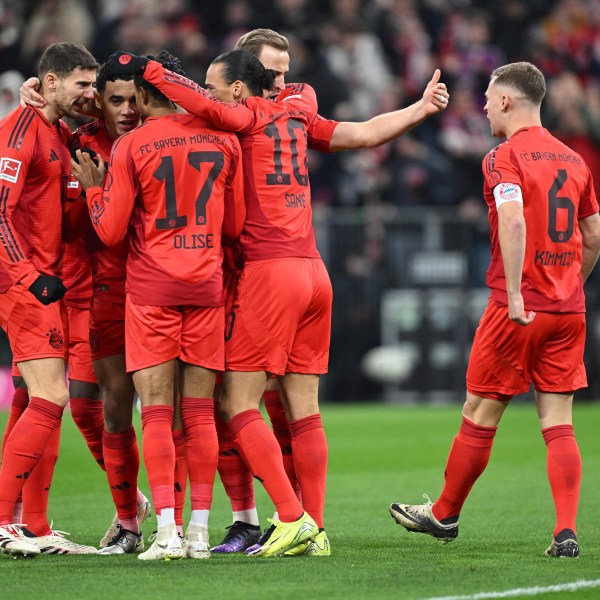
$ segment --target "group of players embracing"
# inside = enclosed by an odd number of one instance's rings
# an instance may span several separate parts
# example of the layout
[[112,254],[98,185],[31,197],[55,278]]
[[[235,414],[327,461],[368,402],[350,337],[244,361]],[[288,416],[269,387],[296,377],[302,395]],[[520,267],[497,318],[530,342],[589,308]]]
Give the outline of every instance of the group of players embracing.
[[[314,241],[308,168],[308,148],[329,152],[376,146],[390,141],[447,106],[449,95],[437,69],[419,101],[408,107],[359,123],[331,121],[318,116],[316,92],[306,83],[284,84],[290,61],[287,39],[272,30],[259,29],[242,36],[234,50],[218,56],[209,66],[204,88],[186,78],[178,60],[164,50],[156,58],[116,52],[101,67],[84,47],[68,42],[49,45],[41,59],[38,77],[23,86],[24,104],[0,122],[0,323],[7,333],[13,351],[15,392],[3,441],[0,477],[0,551],[14,555],[98,553],[102,555],[137,553],[140,560],[205,559],[213,552],[244,552],[250,556],[328,556],[331,552],[324,521],[328,449],[318,404],[319,376],[327,371],[332,301],[331,283]],[[75,543],[47,522],[47,501],[58,450],[63,409],[67,404],[97,464],[105,471],[117,513],[97,549]],[[217,470],[232,503],[233,519],[222,542],[211,549],[208,536],[208,521]],[[143,456],[158,526],[146,551],[140,526],[151,514],[150,502],[138,488],[139,451],[132,419],[135,392],[141,401]],[[253,491],[254,478],[262,482],[277,512],[261,536]],[[71,133],[62,117],[97,116]],[[183,514],[188,479],[191,515],[184,533]],[[263,419],[258,407],[264,397],[272,428]]]

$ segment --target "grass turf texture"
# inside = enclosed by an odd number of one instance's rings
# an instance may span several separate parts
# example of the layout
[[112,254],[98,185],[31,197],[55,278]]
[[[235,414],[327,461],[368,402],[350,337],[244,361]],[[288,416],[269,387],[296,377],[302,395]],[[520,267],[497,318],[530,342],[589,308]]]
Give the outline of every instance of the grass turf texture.
[[[432,538],[409,533],[394,523],[387,510],[392,501],[420,503],[423,491],[435,499],[440,491],[447,452],[460,420],[460,407],[405,408],[374,405],[325,407],[323,415],[329,441],[330,457],[326,518],[333,554],[330,558],[297,558],[263,559],[234,555],[214,555],[210,560],[142,563],[136,556],[42,556],[32,560],[16,560],[0,555],[1,598],[66,598],[105,599],[116,594],[125,598],[339,598],[420,598],[507,590],[598,579],[600,571],[600,510],[597,497],[600,486],[600,404],[580,404],[575,408],[575,428],[583,458],[584,469],[578,526],[582,554],[578,560],[555,560],[542,555],[552,536],[554,512],[545,470],[545,450],[532,404],[510,406],[498,432],[489,467],[475,487],[462,513],[459,539],[445,546]],[[61,453],[50,498],[50,514],[56,528],[70,531],[74,541],[96,545],[110,522],[113,512],[105,478],[93,461],[68,414],[63,425]],[[230,521],[230,509],[221,485],[217,480],[210,524],[211,542],[218,543]],[[262,527],[272,510],[261,485],[255,485]],[[600,587],[573,593],[578,598],[599,598]],[[155,527],[154,517],[143,526],[146,537]],[[6,414],[0,412],[0,426],[5,426]],[[148,493],[144,473],[140,485]],[[556,597],[561,594],[542,594],[537,598]]]

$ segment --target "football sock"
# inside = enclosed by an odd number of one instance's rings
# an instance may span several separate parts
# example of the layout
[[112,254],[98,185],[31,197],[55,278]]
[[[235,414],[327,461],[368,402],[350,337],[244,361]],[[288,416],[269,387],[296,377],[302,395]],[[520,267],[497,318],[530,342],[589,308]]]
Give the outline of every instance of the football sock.
[[162,527],[174,524],[174,507],[164,507],[161,509],[156,511],[157,523],[158,527]]
[[4,455],[4,449],[8,438],[13,428],[27,407],[29,401],[28,390],[25,388],[14,388],[13,396],[9,416],[2,439],[2,448],[0,457]]
[[27,408],[15,425],[6,443],[2,468],[0,472],[0,525],[12,522],[14,505],[20,495],[25,482],[40,459],[51,435],[54,430],[59,427],[62,418],[63,408],[47,400],[37,397],[32,397]]
[[181,410],[183,422],[186,430],[186,459],[190,482],[190,498],[192,511],[209,510],[211,506],[214,483],[217,470],[218,458],[218,442],[214,416],[214,402],[212,398],[199,398],[181,397]]
[[[2,440],[2,444],[0,458],[0,465],[2,461],[1,459],[4,453],[4,447],[9,436],[16,423],[25,410],[29,402],[28,390],[25,388],[14,388],[13,396],[8,420],[5,429]],[[23,505],[21,495],[15,504],[13,515],[13,523],[22,523]]]
[[174,509],[174,486],[175,452],[172,435],[172,429],[174,410],[173,406],[159,405],[142,406],[143,456],[148,479],[157,518],[163,509]]
[[475,482],[485,469],[488,463],[497,427],[486,427],[477,425],[463,417],[459,432],[455,437],[447,461],[445,475],[445,483],[441,494],[434,504],[432,510],[434,517],[440,521],[458,516],[467,497]]
[[293,450],[293,455],[296,466],[295,470],[302,490],[302,499],[304,508],[313,518],[320,528],[324,528],[324,511],[328,456],[328,446],[322,423],[321,415],[318,413],[289,423]]
[[284,466],[286,472],[298,499],[302,503],[301,487],[298,480],[295,468],[293,453],[292,439],[284,408],[281,402],[279,391],[275,390],[264,391],[263,397],[266,409],[270,419],[274,434],[280,446],[282,454]]
[[554,531],[554,537],[563,529],[570,529],[576,534],[576,520],[579,496],[582,467],[580,452],[575,438],[572,425],[563,424],[543,429],[542,434],[547,447],[547,471],[556,511],[556,523]]
[[191,510],[191,523],[205,528],[208,528],[209,510]]
[[28,478],[22,490],[22,522],[27,524],[27,530],[37,536],[49,535],[51,531],[47,514],[49,493],[56,464],[58,460],[60,440],[61,422],[60,420],[49,437],[39,462]]
[[123,528],[135,532],[139,532],[137,520],[137,481],[140,463],[138,447],[135,430],[132,426],[128,431],[120,433],[103,432],[103,454],[107,477],[113,501],[115,505],[119,521]]
[[297,498],[286,474],[283,465],[280,448],[273,433],[263,419],[259,409],[250,409],[242,412],[234,416],[229,423],[230,430],[234,438],[235,443],[254,476],[262,483],[275,506],[282,521],[287,522],[294,522],[303,514],[304,510]]
[[238,511],[232,511],[232,522],[239,521],[251,525],[258,526],[259,524],[257,509],[253,508],[248,510]]
[[[254,492],[253,477],[251,473],[236,447],[228,425],[219,412],[218,405],[216,402],[214,412],[219,445],[218,470],[220,478],[231,504],[234,516],[233,521],[237,520],[235,514],[239,512],[252,511],[256,512],[256,508]],[[255,523],[243,520],[250,523],[258,525],[258,519]]]
[[103,453],[103,433],[104,429],[103,404],[101,400],[95,400],[87,398],[70,398],[71,414],[76,425],[84,438],[89,449],[96,462],[103,470],[105,469]]
[[187,465],[185,455],[185,449],[186,435],[184,429],[172,431],[173,441],[176,455],[174,492],[175,496],[175,521],[178,527],[183,527],[183,513],[185,504],[188,474]]

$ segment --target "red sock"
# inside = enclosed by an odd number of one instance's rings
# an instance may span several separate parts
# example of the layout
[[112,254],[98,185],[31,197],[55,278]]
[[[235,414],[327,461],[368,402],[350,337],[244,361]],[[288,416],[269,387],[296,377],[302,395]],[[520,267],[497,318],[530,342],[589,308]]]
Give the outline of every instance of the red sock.
[[29,401],[28,390],[25,388],[15,388],[13,394],[9,417],[7,422],[2,440],[2,444],[0,458],[4,455],[4,449],[8,438],[13,428],[27,407]]
[[306,510],[315,520],[319,528],[324,528],[324,511],[328,458],[328,447],[320,413],[309,416],[289,423],[292,439],[293,455],[296,466],[296,471],[302,492],[303,504]]
[[102,400],[95,400],[87,398],[70,398],[71,413],[74,421],[84,438],[89,449],[94,459],[101,468],[105,470],[103,451],[103,436],[104,428],[103,405]]
[[188,473],[185,451],[186,434],[184,429],[180,429],[172,432],[173,441],[175,448],[176,457],[175,472],[174,476],[175,480],[174,486],[175,502],[175,521],[176,525],[183,526],[183,513],[185,504]]
[[55,429],[59,427],[62,418],[63,408],[47,400],[37,397],[32,397],[27,408],[14,427],[6,443],[3,463],[0,472],[0,525],[12,522],[14,505],[19,497],[25,482],[40,459],[51,435]]
[[175,508],[174,489],[175,451],[172,435],[172,429],[174,410],[172,406],[158,405],[142,406],[143,456],[154,505],[156,511],[159,515],[163,508]]
[[274,434],[280,446],[282,454],[284,466],[286,472],[298,499],[302,502],[301,486],[299,484],[296,472],[292,447],[292,438],[286,416],[285,411],[280,399],[280,393],[276,390],[268,390],[263,395],[266,409],[270,419]]
[[48,503],[49,493],[59,453],[61,420],[51,434],[39,462],[24,485],[22,492],[22,522],[27,525],[28,530],[37,536],[47,535],[51,533],[50,525],[48,521]]
[[486,427],[477,425],[463,417],[462,423],[458,433],[455,437],[447,460],[444,487],[440,496],[433,505],[433,514],[439,521],[451,517],[458,517],[465,501],[475,482],[485,469],[488,463],[497,427]]
[[573,430],[573,426],[564,424],[551,427],[542,430],[542,434],[547,447],[547,471],[556,510],[556,523],[554,531],[554,536],[564,529],[570,529],[576,534],[576,520],[582,468],[582,463],[580,454]]
[[132,525],[137,517],[137,482],[140,463],[138,447],[135,430],[132,426],[128,431],[120,433],[110,433],[104,430],[102,439],[104,463],[111,494],[116,508],[119,521],[126,529],[131,530]]
[[197,398],[181,397],[181,404],[182,416],[186,431],[186,458],[190,481],[191,510],[210,510],[218,461],[218,442],[214,418],[214,400],[210,398]]
[[220,414],[217,403],[215,403],[214,414],[219,446],[218,467],[219,475],[234,512],[239,512],[254,509],[256,505],[254,493],[253,476],[237,449],[227,423]]
[[297,498],[286,474],[284,469],[279,446],[273,433],[263,419],[259,410],[251,409],[238,414],[229,421],[230,430],[234,438],[235,443],[254,476],[262,483],[275,506],[281,521],[290,522],[297,520],[303,514],[304,510]]

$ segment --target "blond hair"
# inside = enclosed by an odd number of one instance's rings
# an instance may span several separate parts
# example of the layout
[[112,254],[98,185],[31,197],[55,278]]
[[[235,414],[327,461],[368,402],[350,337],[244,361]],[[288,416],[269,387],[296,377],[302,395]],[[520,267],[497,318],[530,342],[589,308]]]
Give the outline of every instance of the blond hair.
[[270,29],[259,28],[251,31],[243,35],[237,42],[234,49],[237,50],[242,50],[250,53],[257,57],[259,56],[263,47],[268,46],[284,52],[289,52],[289,43],[286,37]]

